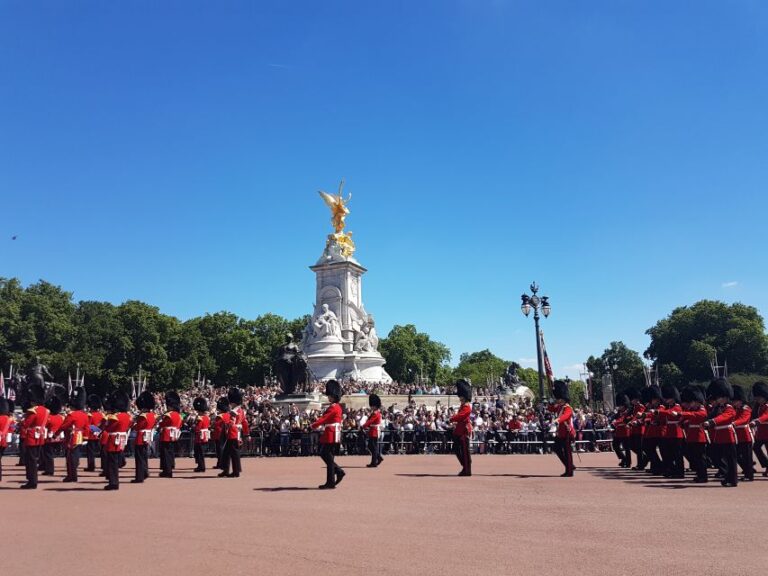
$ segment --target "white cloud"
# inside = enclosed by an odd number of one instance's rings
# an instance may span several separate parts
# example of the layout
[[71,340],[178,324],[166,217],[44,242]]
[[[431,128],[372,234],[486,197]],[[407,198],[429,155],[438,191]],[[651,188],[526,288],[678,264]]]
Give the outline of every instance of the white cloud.
[[533,358],[519,358],[517,361],[521,366],[526,367],[531,367],[536,365],[537,361],[535,357]]
[[724,282],[722,285],[723,288],[731,288],[735,287],[739,285],[739,282],[737,281],[727,281],[729,282]]

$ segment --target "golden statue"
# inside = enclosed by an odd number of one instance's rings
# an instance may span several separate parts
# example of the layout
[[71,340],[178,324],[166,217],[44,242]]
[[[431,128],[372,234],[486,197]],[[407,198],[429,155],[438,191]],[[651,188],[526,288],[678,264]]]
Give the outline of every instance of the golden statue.
[[342,179],[339,186],[338,194],[333,195],[320,190],[319,193],[331,210],[332,216],[332,221],[336,234],[342,233],[345,225],[345,217],[349,214],[349,210],[346,206],[351,199],[351,193],[345,201],[342,196],[342,192],[344,184],[344,180]]

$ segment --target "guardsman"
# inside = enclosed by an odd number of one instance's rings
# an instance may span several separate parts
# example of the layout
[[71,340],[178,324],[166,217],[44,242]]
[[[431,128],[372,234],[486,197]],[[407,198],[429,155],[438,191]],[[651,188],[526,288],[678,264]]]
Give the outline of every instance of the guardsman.
[[97,458],[100,454],[100,443],[99,436],[104,416],[101,410],[102,406],[102,401],[98,395],[92,394],[88,396],[87,402],[89,410],[89,426],[87,435],[86,452],[86,467],[83,471],[92,472],[96,471],[95,463]]
[[682,406],[680,404],[680,395],[678,389],[673,385],[664,385],[661,389],[663,404],[659,406],[658,412],[659,420],[662,426],[660,444],[664,474],[664,477],[669,478],[681,479],[685,477],[685,469],[683,457],[684,451],[684,436],[681,421]]
[[223,461],[223,452],[226,441],[226,436],[225,432],[228,428],[230,420],[229,407],[229,403],[226,396],[222,396],[217,401],[216,407],[217,411],[217,415],[214,421],[213,432],[212,436],[214,443],[216,452],[217,462],[213,469],[221,469]]
[[642,438],[643,450],[646,458],[650,465],[648,472],[653,475],[663,475],[663,467],[661,459],[658,452],[659,443],[662,436],[663,428],[659,421],[658,409],[662,400],[660,390],[658,386],[644,387],[641,393],[642,400],[646,405],[646,409],[644,413],[645,422],[643,440]]
[[631,450],[635,453],[637,464],[632,470],[643,471],[648,463],[642,445],[642,441],[644,434],[645,420],[644,413],[646,408],[642,401],[642,395],[635,388],[628,391],[632,406],[632,416],[628,421],[630,429],[630,434],[629,441]]
[[145,479],[149,477],[148,458],[148,451],[152,441],[156,420],[156,416],[154,412],[156,405],[154,395],[148,391],[144,391],[136,398],[136,406],[140,412],[136,417],[133,424],[133,428],[135,432],[134,454],[135,468],[135,476],[131,483],[143,483]]
[[371,413],[362,427],[367,432],[367,438],[368,448],[371,454],[371,462],[366,466],[370,468],[376,468],[383,460],[380,448],[380,439],[382,422],[381,409],[381,400],[379,396],[372,393],[369,397],[369,406],[371,409]]
[[0,396],[0,481],[2,481],[2,457],[4,452],[8,445],[14,423],[13,413],[14,409],[14,403],[12,401]]
[[685,431],[686,451],[688,459],[696,475],[693,482],[698,483],[708,483],[708,478],[706,454],[706,448],[708,441],[708,437],[703,425],[708,419],[708,413],[706,408],[704,395],[701,389],[695,386],[686,386],[681,392],[681,402],[683,410],[680,416],[682,425]]
[[721,470],[722,474],[721,484],[726,487],[736,487],[738,482],[736,436],[733,424],[736,418],[736,411],[731,403],[733,392],[729,383],[723,378],[719,378],[712,381],[707,390],[708,399],[712,402],[712,408],[709,419],[704,424],[705,428],[710,431],[714,458]]
[[46,427],[49,416],[49,411],[44,405],[44,389],[38,384],[34,384],[29,387],[28,392],[30,406],[26,411],[23,424],[24,433],[22,440],[25,446],[26,483],[20,486],[21,489],[36,489],[38,481],[38,469],[42,447],[44,446],[46,437]]
[[763,382],[756,382],[752,388],[752,395],[755,401],[755,408],[754,413],[758,416],[751,422],[755,430],[754,453],[763,469],[762,477],[768,477],[768,454],[765,449],[768,444],[768,385]]
[[625,394],[618,398],[619,405],[617,414],[613,421],[614,435],[612,444],[614,451],[619,459],[619,467],[627,468],[631,468],[631,452],[629,443],[630,431],[628,422],[632,416],[631,411],[632,407],[629,395]]
[[736,412],[736,417],[733,423],[736,434],[737,442],[737,461],[742,470],[743,474],[742,481],[751,482],[754,480],[754,471],[753,449],[754,439],[750,424],[752,417],[752,409],[749,404],[746,392],[741,386],[732,385],[733,395],[732,404]]
[[100,477],[107,477],[107,459],[106,448],[109,441],[108,436],[103,432],[107,425],[107,421],[113,412],[112,403],[113,396],[110,394],[104,398],[103,402],[104,418],[101,423],[101,431],[99,434],[100,464],[101,468]]
[[335,453],[341,441],[342,408],[339,403],[342,395],[341,385],[334,379],[327,381],[325,392],[330,404],[321,416],[311,424],[312,429],[321,430],[320,443],[320,455],[327,468],[326,483],[318,487],[322,490],[333,489],[343,480],[345,473],[335,462]]
[[[220,477],[226,477],[235,478],[239,477],[242,470],[240,449],[242,445],[243,438],[249,434],[248,424],[245,416],[245,412],[242,407],[243,397],[242,391],[237,388],[231,388],[228,392],[227,398],[229,405],[229,421],[224,431],[226,440],[223,451],[222,458],[222,472],[217,475]],[[230,462],[232,467],[232,471],[230,474]]]
[[555,380],[553,387],[553,395],[555,399],[555,403],[548,406],[550,411],[556,413],[557,432],[554,442],[554,451],[565,467],[565,472],[560,476],[565,477],[573,477],[575,468],[573,462],[572,443],[575,438],[575,432],[572,421],[573,417],[573,410],[569,404],[570,396],[568,386],[566,382],[561,380]]
[[106,452],[106,471],[107,485],[103,488],[107,490],[119,490],[119,470],[121,460],[120,456],[127,445],[129,431],[133,420],[128,412],[130,400],[126,393],[118,390],[112,394],[110,403],[111,413],[107,416],[105,428],[103,434],[107,436],[107,442],[104,448]]
[[46,401],[45,405],[50,413],[46,427],[46,437],[45,444],[42,451],[41,466],[42,475],[47,476],[54,476],[55,470],[55,454],[60,451],[60,447],[64,439],[61,429],[64,418],[61,413],[63,407],[60,399],[54,395]]
[[195,472],[206,472],[205,451],[210,439],[210,418],[208,414],[209,407],[206,399],[202,397],[196,397],[193,402],[193,407],[198,413],[194,429],[194,457],[196,464]]
[[66,475],[62,481],[66,483],[77,482],[81,446],[85,441],[88,429],[89,415],[84,411],[86,404],[86,393],[83,387],[75,388],[69,401],[70,411],[62,423],[61,430],[65,436],[65,449]]
[[175,447],[180,435],[182,423],[182,418],[180,414],[181,406],[181,401],[180,397],[176,391],[170,391],[165,396],[165,402],[167,411],[163,416],[159,425],[159,446],[161,471],[158,477],[168,478],[172,478],[175,465]]
[[456,382],[457,394],[460,401],[460,406],[456,413],[450,418],[449,422],[453,425],[452,429],[454,452],[462,467],[458,475],[468,477],[472,475],[471,445],[470,444],[472,433],[471,413],[472,413],[471,401],[472,395],[471,386],[467,380],[461,379]]

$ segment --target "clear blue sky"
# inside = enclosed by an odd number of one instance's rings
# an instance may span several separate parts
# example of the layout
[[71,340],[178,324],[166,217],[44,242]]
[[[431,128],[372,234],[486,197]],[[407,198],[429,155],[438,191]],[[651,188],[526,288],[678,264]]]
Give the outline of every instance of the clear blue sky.
[[76,299],[143,300],[183,319],[225,309],[250,318],[269,311],[292,317],[310,312],[314,294],[313,264],[320,254],[331,223],[316,190],[335,188],[343,176],[353,197],[348,225],[358,244],[358,259],[368,268],[363,297],[385,335],[394,324],[412,323],[449,346],[454,354],[487,348],[512,361],[535,358],[533,322],[520,314],[519,296],[535,278],[552,300],[553,314],[543,325],[555,372],[576,377],[578,364],[618,339],[641,351],[648,345],[644,331],[674,307],[705,298],[747,302],[768,314],[768,270],[765,257],[768,171],[768,4],[762,1],[554,2],[449,1],[429,2],[36,2],[4,0],[0,12],[0,273],[30,283],[42,278],[74,291]]

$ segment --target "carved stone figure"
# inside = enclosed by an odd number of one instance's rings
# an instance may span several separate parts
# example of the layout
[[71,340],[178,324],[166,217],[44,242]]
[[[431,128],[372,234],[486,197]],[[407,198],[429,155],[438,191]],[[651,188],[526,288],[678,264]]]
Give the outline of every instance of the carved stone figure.
[[277,357],[274,364],[275,372],[281,385],[284,394],[293,394],[298,391],[301,392],[307,392],[306,388],[309,382],[309,377],[306,357],[293,340],[293,335],[289,333],[286,336],[286,342],[278,351]]
[[357,352],[373,352],[377,351],[379,342],[375,327],[375,322],[372,315],[368,315],[361,325],[355,335],[354,350]]
[[330,310],[328,304],[323,304],[320,312],[315,317],[313,321],[314,332],[314,336],[319,339],[330,338],[341,338],[341,328],[338,318],[334,312]]

